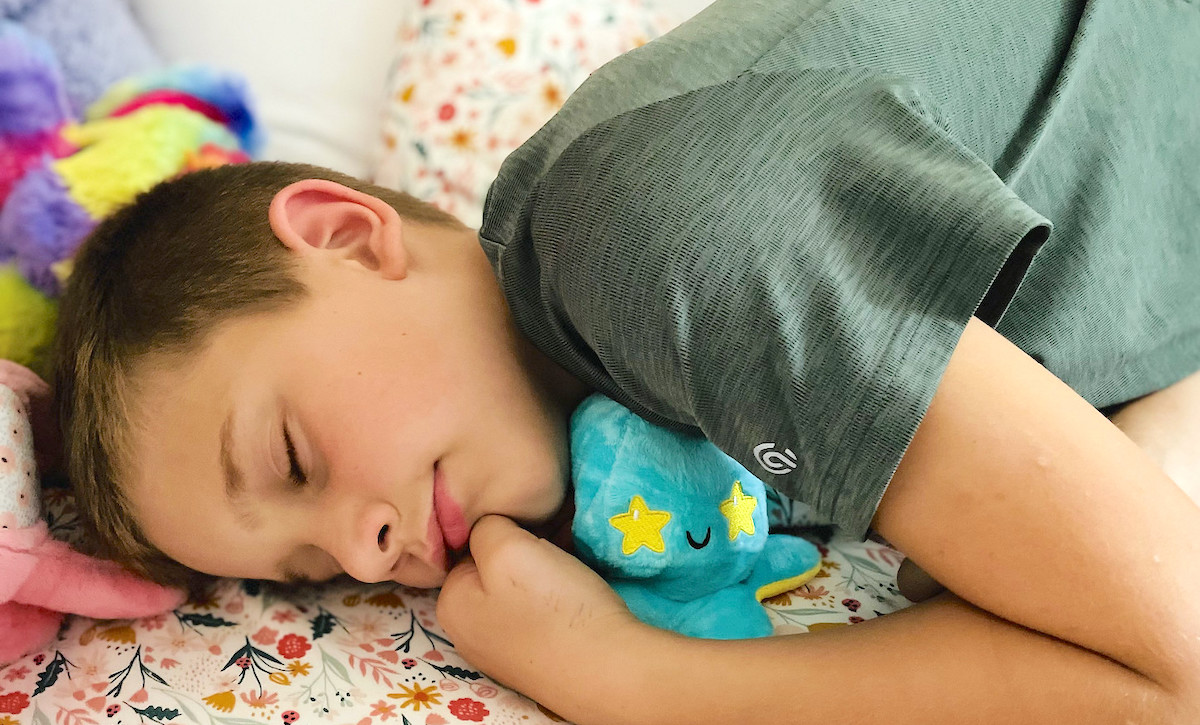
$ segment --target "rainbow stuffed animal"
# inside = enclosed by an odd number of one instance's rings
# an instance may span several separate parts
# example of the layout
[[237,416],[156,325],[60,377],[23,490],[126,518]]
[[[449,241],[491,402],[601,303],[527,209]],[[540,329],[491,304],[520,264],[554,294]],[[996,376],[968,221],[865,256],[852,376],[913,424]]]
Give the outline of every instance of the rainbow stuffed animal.
[[72,118],[52,48],[14,23],[0,22],[0,265],[11,262],[29,285],[0,268],[0,356],[46,372],[45,346],[54,320],[52,303],[70,272],[70,262],[80,243],[100,219],[159,182],[198,168],[248,160],[263,142],[242,80],[199,66],[154,71],[115,83],[89,107],[83,123]]

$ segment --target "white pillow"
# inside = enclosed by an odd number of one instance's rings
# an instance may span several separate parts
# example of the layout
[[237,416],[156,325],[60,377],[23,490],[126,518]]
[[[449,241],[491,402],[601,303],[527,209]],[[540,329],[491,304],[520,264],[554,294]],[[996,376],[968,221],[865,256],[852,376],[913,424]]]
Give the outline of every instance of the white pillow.
[[243,74],[247,79],[268,138],[262,158],[313,163],[367,179],[374,165],[384,97],[385,80],[394,49],[394,36],[407,3],[394,0],[203,0],[195,3],[176,0],[129,0],[133,10],[157,50],[167,62],[201,62]]

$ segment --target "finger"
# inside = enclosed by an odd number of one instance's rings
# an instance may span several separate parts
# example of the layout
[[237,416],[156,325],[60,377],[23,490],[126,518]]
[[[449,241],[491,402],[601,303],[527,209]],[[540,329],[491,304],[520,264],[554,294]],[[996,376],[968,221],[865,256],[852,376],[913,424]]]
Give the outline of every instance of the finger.
[[479,519],[472,529],[469,541],[470,554],[475,560],[481,570],[485,572],[494,566],[499,558],[528,547],[529,543],[535,543],[539,540],[531,533],[523,529],[512,520],[504,516],[489,514]]
[[493,593],[503,592],[518,593],[525,598],[537,592],[540,596],[557,589],[556,584],[575,567],[585,566],[546,540],[540,538],[503,516],[490,515],[480,518],[472,532],[470,550],[478,567],[480,585],[484,592]]
[[472,589],[476,590],[480,589],[479,572],[473,557],[468,556],[449,571],[441,587],[443,591],[450,590],[455,594]]
[[449,572],[442,586],[435,605],[435,611],[438,622],[452,638],[460,637],[471,622],[471,618],[482,609],[484,597],[477,568],[473,559],[468,557]]

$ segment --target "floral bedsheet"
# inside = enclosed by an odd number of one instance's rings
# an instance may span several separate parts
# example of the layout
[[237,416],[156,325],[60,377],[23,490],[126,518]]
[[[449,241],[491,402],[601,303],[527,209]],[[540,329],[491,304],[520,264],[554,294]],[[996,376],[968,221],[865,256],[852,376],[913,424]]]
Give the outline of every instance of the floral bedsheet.
[[[0,669],[0,724],[65,725],[171,723],[211,725],[246,725],[306,723],[428,725],[483,723],[490,725],[531,725],[563,721],[558,716],[519,694],[491,681],[460,656],[435,619],[436,590],[416,590],[396,584],[363,584],[343,579],[290,592],[253,580],[223,580],[206,601],[190,601],[168,614],[138,620],[100,621],[71,616],[53,645]],[[880,542],[858,541],[835,535],[822,549],[821,572],[808,584],[767,601],[778,634],[849,625],[910,605],[896,590],[895,575],[903,556]],[[77,540],[73,499],[62,490],[47,491],[48,517],[58,538]],[[810,523],[805,507],[775,498],[771,510],[772,524]]]

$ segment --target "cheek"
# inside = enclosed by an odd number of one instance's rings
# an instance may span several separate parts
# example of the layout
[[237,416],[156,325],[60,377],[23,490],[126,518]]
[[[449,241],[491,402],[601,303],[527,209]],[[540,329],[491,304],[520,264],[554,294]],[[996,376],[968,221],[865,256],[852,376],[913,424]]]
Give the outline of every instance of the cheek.
[[452,396],[407,380],[398,374],[366,369],[337,380],[331,378],[325,385],[313,389],[304,404],[307,413],[304,417],[318,451],[332,470],[367,480],[403,479],[417,474],[446,452],[453,438]]
[[134,512],[134,519],[151,542],[171,558],[193,569],[218,576],[243,576],[255,570],[251,565],[259,555],[259,547],[251,543],[255,536],[235,528],[227,513],[218,509],[210,498],[178,493],[173,486],[159,486],[137,493],[128,493]]
[[569,463],[535,427],[524,431],[526,438],[503,449],[504,458],[497,460],[496,472],[502,474],[505,484],[494,491],[494,495],[505,498],[516,510],[527,516],[545,517],[553,514],[562,503],[570,474]]

